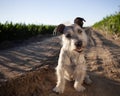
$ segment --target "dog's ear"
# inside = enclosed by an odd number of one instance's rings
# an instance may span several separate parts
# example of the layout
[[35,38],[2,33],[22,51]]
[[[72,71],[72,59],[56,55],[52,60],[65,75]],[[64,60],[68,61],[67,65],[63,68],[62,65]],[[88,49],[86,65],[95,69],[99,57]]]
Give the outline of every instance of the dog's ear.
[[57,26],[56,31],[57,32],[63,33],[65,26],[64,24],[61,24]]
[[83,21],[86,22],[86,20],[84,18],[78,17],[74,19],[74,24],[78,24],[82,29],[83,26]]
[[80,25],[82,21],[83,23],[83,21],[86,22],[86,20],[84,18],[78,17],[74,19],[74,23]]
[[85,22],[87,21],[83,18],[81,19]]

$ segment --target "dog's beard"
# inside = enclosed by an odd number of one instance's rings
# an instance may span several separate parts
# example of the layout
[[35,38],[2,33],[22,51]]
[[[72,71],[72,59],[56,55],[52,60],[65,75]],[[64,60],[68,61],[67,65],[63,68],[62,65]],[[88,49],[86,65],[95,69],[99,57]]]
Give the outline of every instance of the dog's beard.
[[83,51],[85,47],[86,46],[84,42],[83,41],[83,45],[78,47],[75,45],[75,42],[77,41],[73,40],[69,40],[65,38],[64,37],[63,44],[64,48],[70,50],[68,51],[78,52],[79,53]]
[[73,50],[79,53],[83,51],[85,49],[82,47],[77,47],[77,48]]
[[85,47],[84,44],[84,42],[82,46],[76,46],[74,40],[71,44],[71,50],[79,53],[83,51]]
[[69,42],[69,47],[67,48],[71,51],[76,52],[82,52],[83,48],[81,47],[76,47],[74,43],[75,42]]

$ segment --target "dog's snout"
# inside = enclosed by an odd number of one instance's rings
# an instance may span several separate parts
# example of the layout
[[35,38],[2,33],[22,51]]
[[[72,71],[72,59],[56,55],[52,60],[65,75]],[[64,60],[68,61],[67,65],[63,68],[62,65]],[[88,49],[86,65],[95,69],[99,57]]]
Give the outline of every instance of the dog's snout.
[[81,47],[82,45],[82,41],[77,41],[75,44],[76,47]]

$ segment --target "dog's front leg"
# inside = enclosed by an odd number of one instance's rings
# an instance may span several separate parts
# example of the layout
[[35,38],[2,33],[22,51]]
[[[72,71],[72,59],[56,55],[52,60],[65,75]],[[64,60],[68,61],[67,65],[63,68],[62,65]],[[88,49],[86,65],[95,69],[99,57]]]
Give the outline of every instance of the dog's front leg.
[[86,72],[87,71],[81,68],[82,67],[77,66],[75,70],[75,74],[74,72],[75,75],[74,76],[75,80],[74,87],[77,91],[81,92],[85,90],[85,87],[83,86],[82,85],[85,78]]
[[64,92],[65,84],[64,71],[65,70],[61,70],[63,69],[58,67],[56,68],[57,80],[57,84],[55,88],[53,90],[54,92],[63,93]]

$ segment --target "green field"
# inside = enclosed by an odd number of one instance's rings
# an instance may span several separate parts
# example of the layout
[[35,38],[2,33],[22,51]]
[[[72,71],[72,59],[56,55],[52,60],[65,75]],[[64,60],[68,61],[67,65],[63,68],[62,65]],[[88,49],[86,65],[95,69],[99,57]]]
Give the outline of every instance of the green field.
[[119,36],[120,36],[120,12],[116,12],[115,14],[108,16],[104,18],[102,18],[104,19],[94,24],[92,27],[96,29],[101,30],[104,32],[104,31],[111,34],[115,34]]
[[55,27],[54,25],[44,25],[40,24],[42,25],[28,24],[28,25],[20,23],[13,24],[12,22],[7,22],[3,24],[1,22],[0,25],[0,42],[7,40],[11,41],[16,40],[22,40],[27,39],[33,36],[35,36],[41,34],[52,34],[53,31]]

